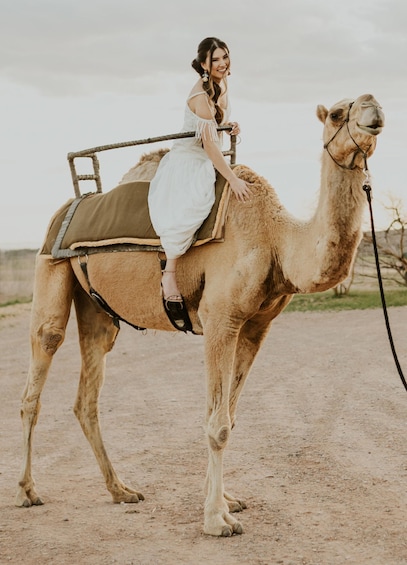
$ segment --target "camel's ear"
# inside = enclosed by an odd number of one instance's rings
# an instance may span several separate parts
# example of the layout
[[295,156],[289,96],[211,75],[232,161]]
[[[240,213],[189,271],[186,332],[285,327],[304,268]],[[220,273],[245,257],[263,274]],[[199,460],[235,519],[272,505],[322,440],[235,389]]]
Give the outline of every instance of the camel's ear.
[[319,120],[323,123],[325,123],[328,114],[328,110],[325,106],[321,105],[318,105],[317,107],[316,114]]

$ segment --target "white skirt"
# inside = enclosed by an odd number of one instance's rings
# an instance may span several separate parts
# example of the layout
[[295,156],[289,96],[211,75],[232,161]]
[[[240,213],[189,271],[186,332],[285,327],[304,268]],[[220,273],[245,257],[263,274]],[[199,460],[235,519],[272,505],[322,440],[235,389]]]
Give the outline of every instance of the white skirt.
[[203,148],[189,142],[176,144],[162,159],[155,175],[150,184],[148,200],[151,221],[165,251],[167,259],[174,259],[184,254],[193,242],[194,235],[209,214],[215,200],[215,188],[216,173],[213,165]]

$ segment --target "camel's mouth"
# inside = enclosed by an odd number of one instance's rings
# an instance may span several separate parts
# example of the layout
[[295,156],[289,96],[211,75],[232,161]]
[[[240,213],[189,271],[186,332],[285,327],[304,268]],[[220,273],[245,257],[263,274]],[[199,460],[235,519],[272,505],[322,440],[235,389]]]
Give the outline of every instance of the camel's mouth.
[[365,125],[357,123],[358,128],[362,130],[364,132],[375,136],[381,133],[383,129],[383,125],[379,123],[370,125]]

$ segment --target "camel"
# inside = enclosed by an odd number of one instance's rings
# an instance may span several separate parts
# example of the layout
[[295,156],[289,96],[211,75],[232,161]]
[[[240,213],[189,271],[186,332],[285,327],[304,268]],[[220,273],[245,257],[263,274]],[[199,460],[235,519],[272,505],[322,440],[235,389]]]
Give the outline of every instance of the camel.
[[[323,124],[323,148],[321,160],[321,184],[317,207],[310,221],[298,221],[281,205],[275,191],[266,180],[244,165],[236,165],[236,173],[251,185],[253,196],[245,204],[231,197],[226,221],[224,243],[214,242],[190,249],[179,261],[178,282],[187,306],[195,334],[204,335],[207,380],[206,419],[208,458],[203,532],[213,536],[229,536],[244,532],[241,523],[233,514],[244,509],[246,503],[225,491],[223,476],[223,457],[235,420],[238,400],[254,360],[274,320],[297,293],[312,293],[332,288],[347,277],[361,237],[361,227],[366,198],[362,188],[368,159],[376,148],[377,136],[384,127],[384,115],[373,95],[365,94],[354,100],[341,100],[329,110],[321,104],[317,108],[317,116]],[[144,499],[141,493],[125,485],[118,476],[105,450],[98,419],[98,399],[103,383],[106,354],[113,348],[119,330],[110,317],[89,297],[89,285],[76,258],[58,261],[42,253],[37,255],[31,324],[31,357],[26,386],[22,397],[23,461],[16,504],[27,507],[44,503],[36,490],[31,468],[33,431],[40,411],[40,396],[54,355],[63,342],[72,302],[75,306],[82,359],[81,373],[74,411],[93,450],[114,502],[136,503]],[[88,259],[89,278],[113,310],[130,323],[157,330],[175,331],[164,311],[160,293],[161,270],[156,253],[143,251],[91,254]],[[159,159],[152,157],[133,169],[130,176],[136,179],[140,168],[143,178],[153,176]]]

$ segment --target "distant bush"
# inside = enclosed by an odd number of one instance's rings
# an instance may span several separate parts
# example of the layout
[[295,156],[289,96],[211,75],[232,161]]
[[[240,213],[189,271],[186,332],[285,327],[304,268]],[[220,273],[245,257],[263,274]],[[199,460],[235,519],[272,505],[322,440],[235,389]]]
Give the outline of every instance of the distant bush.
[[17,250],[0,250],[0,304],[5,304],[14,301],[28,301],[32,298],[35,264],[35,258],[38,251],[30,249],[19,249]]
[[[382,305],[379,291],[357,291],[344,295],[334,295],[330,290],[325,292],[305,295],[296,295],[284,312],[326,311],[359,310],[374,308],[380,308]],[[393,306],[407,306],[407,292],[404,290],[389,290],[385,292],[386,305],[390,307]]]

